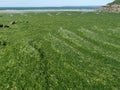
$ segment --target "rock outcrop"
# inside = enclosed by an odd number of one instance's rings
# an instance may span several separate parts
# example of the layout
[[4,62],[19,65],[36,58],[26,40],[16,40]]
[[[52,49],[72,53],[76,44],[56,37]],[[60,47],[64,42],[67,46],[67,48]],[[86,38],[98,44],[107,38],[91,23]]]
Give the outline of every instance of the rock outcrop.
[[114,0],[113,2],[109,3],[105,6],[102,6],[99,11],[106,12],[120,12],[120,0]]
[[100,11],[107,12],[120,12],[120,5],[114,4],[116,5],[110,5],[102,6],[100,10]]

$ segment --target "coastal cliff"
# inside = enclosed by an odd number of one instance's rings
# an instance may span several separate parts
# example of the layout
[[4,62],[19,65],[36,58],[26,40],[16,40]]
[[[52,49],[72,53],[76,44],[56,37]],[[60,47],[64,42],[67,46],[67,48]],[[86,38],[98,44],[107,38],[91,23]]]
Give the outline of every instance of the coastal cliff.
[[100,11],[105,12],[120,12],[120,0],[116,0],[110,3],[105,6],[102,6],[100,9]]

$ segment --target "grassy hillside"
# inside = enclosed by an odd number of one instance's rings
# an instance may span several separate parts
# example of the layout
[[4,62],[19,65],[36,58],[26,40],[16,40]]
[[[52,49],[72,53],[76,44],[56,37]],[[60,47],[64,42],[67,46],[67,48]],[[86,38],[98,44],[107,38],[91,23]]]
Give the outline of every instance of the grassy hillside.
[[[55,12],[53,13],[47,12],[45,13],[38,13],[6,14],[0,14],[0,24],[5,24],[10,26],[10,28],[0,28],[0,90],[120,90],[120,13],[112,14],[103,13],[99,14],[94,13],[68,12]],[[17,21],[17,23],[13,25],[10,24],[11,21]]]
[[109,3],[110,5],[115,4],[120,4],[120,0],[115,0],[111,3]]

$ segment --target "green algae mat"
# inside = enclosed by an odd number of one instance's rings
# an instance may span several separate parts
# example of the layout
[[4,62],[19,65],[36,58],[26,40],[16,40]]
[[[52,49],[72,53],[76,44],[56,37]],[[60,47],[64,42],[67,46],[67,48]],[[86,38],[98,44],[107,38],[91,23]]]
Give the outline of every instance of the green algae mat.
[[[110,13],[74,12],[43,12],[39,13],[28,13],[4,14],[0,14],[0,72],[0,90],[120,90],[120,13]],[[8,25],[10,27],[4,27]]]

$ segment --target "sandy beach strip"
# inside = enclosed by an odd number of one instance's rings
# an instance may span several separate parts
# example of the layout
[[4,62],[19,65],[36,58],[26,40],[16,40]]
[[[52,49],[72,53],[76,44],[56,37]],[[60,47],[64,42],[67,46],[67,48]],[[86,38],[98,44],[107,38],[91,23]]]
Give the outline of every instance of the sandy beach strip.
[[73,11],[78,12],[94,12],[96,10],[83,10],[77,9],[79,10],[75,9],[77,10],[69,9],[70,10],[66,9],[63,10],[64,9],[62,9],[60,10],[0,10],[0,13],[25,13],[38,12],[55,12],[64,11],[68,11],[69,12],[70,11],[75,12]]

